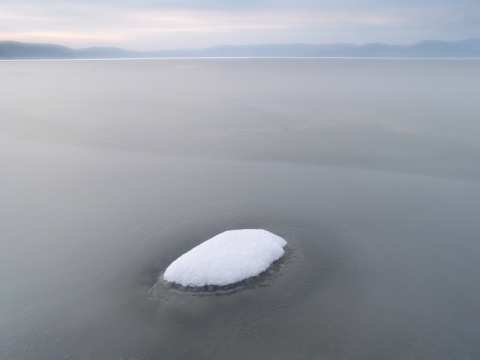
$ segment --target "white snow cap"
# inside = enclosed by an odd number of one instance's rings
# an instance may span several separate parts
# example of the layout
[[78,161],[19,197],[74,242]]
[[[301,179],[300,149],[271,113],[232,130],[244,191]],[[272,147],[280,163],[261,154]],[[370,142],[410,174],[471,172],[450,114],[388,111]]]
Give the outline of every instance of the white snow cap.
[[215,236],[182,255],[167,268],[164,274],[165,281],[176,283],[184,286],[229,285],[260,274],[270,266],[272,262],[280,258],[284,253],[284,247],[287,243],[284,239],[268,231],[260,229],[244,229],[227,231]]

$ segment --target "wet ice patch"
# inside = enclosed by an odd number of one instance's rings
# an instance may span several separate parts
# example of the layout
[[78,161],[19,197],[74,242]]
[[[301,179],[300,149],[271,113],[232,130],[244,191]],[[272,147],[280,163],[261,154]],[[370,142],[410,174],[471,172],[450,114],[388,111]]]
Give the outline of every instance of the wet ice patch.
[[166,281],[188,287],[199,287],[211,285],[222,286],[233,284],[258,275],[266,270],[274,261],[279,259],[284,253],[284,248],[287,243],[284,239],[268,231],[260,229],[245,229],[243,230],[233,230],[224,232],[202,243],[178,258],[167,268],[163,276]]

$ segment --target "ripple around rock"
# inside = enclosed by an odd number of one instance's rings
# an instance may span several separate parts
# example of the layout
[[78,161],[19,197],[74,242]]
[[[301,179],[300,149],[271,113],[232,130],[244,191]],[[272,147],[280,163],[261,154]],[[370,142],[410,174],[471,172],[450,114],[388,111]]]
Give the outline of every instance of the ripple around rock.
[[233,284],[258,275],[264,271],[276,260],[284,254],[284,248],[287,243],[284,239],[268,231],[260,229],[245,229],[241,230],[233,230],[224,232],[202,243],[178,258],[167,268],[163,276],[166,281],[188,287],[202,287],[211,285],[222,286]]

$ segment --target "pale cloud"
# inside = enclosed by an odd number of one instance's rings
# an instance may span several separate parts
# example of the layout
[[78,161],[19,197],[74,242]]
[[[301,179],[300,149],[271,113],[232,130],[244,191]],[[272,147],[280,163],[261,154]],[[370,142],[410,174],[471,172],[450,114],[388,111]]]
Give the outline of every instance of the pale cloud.
[[479,28],[464,20],[480,9],[479,1],[458,0],[466,6],[453,6],[453,1],[392,1],[393,6],[385,6],[385,2],[372,1],[359,3],[351,1],[278,1],[245,2],[242,6],[234,7],[234,2],[202,1],[192,8],[188,1],[176,2],[182,6],[173,7],[174,2],[130,1],[120,1],[114,5],[107,1],[59,2],[52,1],[47,4],[42,1],[5,2],[0,0],[0,39],[42,42],[54,42],[74,47],[101,45],[119,46],[142,50],[168,48],[200,47],[227,44],[302,42],[306,43],[343,42],[362,43],[376,41],[395,43],[410,43],[429,37],[450,40],[473,34]]
[[121,41],[125,39],[123,36],[119,36],[114,34],[102,34],[100,35],[92,33],[68,32],[52,32],[44,31],[46,32],[39,31],[37,32],[33,31],[31,32],[19,32],[15,33],[17,41],[54,42],[60,42],[60,43],[80,41],[88,41],[91,43],[96,43],[100,42],[106,44],[110,42],[116,42]]

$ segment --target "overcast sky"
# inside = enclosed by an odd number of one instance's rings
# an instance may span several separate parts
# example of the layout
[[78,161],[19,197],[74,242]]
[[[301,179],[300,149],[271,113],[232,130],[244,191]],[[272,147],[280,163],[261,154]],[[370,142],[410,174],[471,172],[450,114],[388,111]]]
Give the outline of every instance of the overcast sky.
[[371,42],[382,42],[394,44],[410,44],[424,39],[455,40],[480,37],[480,0],[276,0],[64,0],[24,0],[6,1],[0,0],[0,40],[57,43],[77,48],[91,46],[115,46],[139,50],[147,50],[206,47],[223,44],[296,43],[323,43],[346,42],[360,44]]

